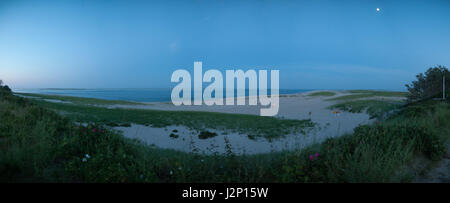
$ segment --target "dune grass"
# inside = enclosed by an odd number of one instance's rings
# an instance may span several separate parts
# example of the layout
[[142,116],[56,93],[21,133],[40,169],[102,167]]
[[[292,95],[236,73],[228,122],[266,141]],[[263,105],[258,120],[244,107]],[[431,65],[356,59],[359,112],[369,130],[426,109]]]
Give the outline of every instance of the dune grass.
[[347,101],[336,104],[329,107],[328,108],[332,110],[337,109],[354,113],[360,113],[364,112],[370,115],[371,118],[376,118],[380,120],[381,119],[385,117],[388,113],[401,107],[404,103],[400,102],[384,101],[376,100],[357,100],[353,101]]
[[323,96],[328,97],[336,95],[336,93],[335,92],[325,91],[321,91],[317,92],[313,92],[315,93],[308,94],[308,96],[312,96],[314,97],[319,96]]
[[354,113],[360,113],[364,112],[370,115],[370,118],[376,118],[379,120],[383,119],[390,113],[391,113],[406,103],[403,101],[375,98],[378,97],[404,97],[408,94],[405,92],[375,91],[373,90],[350,90],[346,92],[352,93],[353,94],[328,99],[328,101],[337,101],[337,103],[328,107],[328,109],[337,109]]
[[329,101],[333,101],[352,100],[361,99],[373,97],[405,97],[409,94],[406,92],[386,91],[366,90],[350,90],[346,92],[353,93],[350,95],[346,95],[328,99]]
[[42,99],[57,100],[65,102],[69,102],[74,104],[83,105],[114,105],[118,104],[125,105],[144,105],[144,103],[134,102],[130,101],[116,100],[109,100],[92,98],[78,97],[71,96],[53,95],[40,94],[30,93],[13,93],[15,94],[24,96],[35,97],[35,99]]
[[353,134],[337,138],[331,138],[319,145],[310,146],[303,150],[289,151],[265,154],[237,156],[231,153],[223,155],[205,155],[193,153],[186,153],[149,147],[136,140],[128,139],[98,124],[92,123],[86,126],[76,125],[73,120],[58,114],[39,103],[31,102],[27,99],[0,93],[0,182],[7,182],[407,182],[412,180],[415,174],[405,169],[408,163],[414,158],[415,154],[424,154],[429,160],[440,160],[445,152],[444,142],[448,141],[450,114],[450,104],[443,102],[420,103],[406,106],[390,118],[375,125],[366,125],[358,127]]

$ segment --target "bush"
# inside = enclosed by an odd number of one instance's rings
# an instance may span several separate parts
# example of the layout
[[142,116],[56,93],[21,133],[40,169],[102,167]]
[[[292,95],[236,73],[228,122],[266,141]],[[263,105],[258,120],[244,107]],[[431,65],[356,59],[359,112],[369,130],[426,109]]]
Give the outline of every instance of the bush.
[[206,139],[211,138],[217,136],[217,133],[213,132],[205,131],[201,131],[199,135],[198,136],[199,139]]
[[11,95],[12,94],[11,90],[7,85],[3,85],[3,81],[1,79],[0,82],[0,99]]
[[179,135],[172,133],[169,135],[170,137],[175,139],[179,138]]
[[440,65],[429,69],[425,73],[421,73],[416,76],[417,80],[412,82],[411,86],[407,84],[406,86],[410,94],[408,96],[408,102],[412,102],[429,99],[431,98],[442,97],[442,93],[443,91],[442,87],[443,81],[443,76],[445,76],[445,83],[446,95],[450,90],[450,73],[446,67]]
[[445,152],[445,147],[436,134],[429,129],[411,124],[381,124],[372,126],[366,125],[357,127],[352,135],[348,135],[337,138],[330,138],[320,145],[319,149],[310,148],[306,149],[297,157],[289,157],[283,166],[282,179],[289,182],[396,182],[407,181],[402,170],[402,166],[406,165],[413,157],[415,153],[422,153],[433,160],[437,160],[441,159]]
[[74,136],[66,137],[64,142],[59,145],[58,156],[69,158],[64,165],[64,171],[70,175],[69,179],[74,180],[94,182],[131,182],[142,181],[139,177],[152,177],[151,171],[146,171],[146,167],[144,162],[138,160],[141,156],[138,145],[100,126],[93,124],[86,126],[74,126]]

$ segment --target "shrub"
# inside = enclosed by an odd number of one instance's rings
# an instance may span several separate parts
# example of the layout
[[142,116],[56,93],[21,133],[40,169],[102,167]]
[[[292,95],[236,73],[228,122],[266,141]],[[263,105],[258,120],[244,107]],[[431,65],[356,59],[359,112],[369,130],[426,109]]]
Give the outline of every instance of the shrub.
[[450,73],[446,67],[440,65],[429,69],[425,73],[421,73],[416,76],[417,80],[412,82],[412,84],[407,84],[406,86],[409,92],[408,99],[409,102],[413,102],[442,96],[442,90],[443,76],[445,76],[446,92],[450,91]]
[[392,179],[398,171],[400,167],[412,159],[414,153],[423,153],[433,160],[440,159],[446,150],[443,144],[435,134],[431,130],[424,127],[407,124],[385,125],[361,126],[354,130],[354,134],[350,136],[346,136],[336,139],[330,139],[322,144],[322,149],[328,160],[324,164],[328,170],[327,174],[332,181],[368,182],[393,181]]
[[282,173],[280,178],[284,181],[293,182],[397,182],[406,181],[402,167],[412,159],[415,153],[423,153],[433,160],[438,160],[445,154],[445,147],[436,134],[433,133],[430,129],[406,123],[407,124],[381,124],[372,126],[366,125],[357,127],[352,135],[348,135],[337,138],[330,138],[321,144],[318,148],[314,147],[307,148],[297,155],[293,154],[289,155],[282,167]]
[[6,85],[3,85],[3,81],[1,79],[0,81],[0,98],[7,97],[7,96],[11,96],[11,92],[12,93],[10,88]]
[[217,136],[217,133],[213,132],[205,131],[201,131],[199,135],[198,136],[199,139],[206,139],[211,138]]
[[171,138],[175,138],[173,139],[179,138],[179,135],[172,133],[169,135]]

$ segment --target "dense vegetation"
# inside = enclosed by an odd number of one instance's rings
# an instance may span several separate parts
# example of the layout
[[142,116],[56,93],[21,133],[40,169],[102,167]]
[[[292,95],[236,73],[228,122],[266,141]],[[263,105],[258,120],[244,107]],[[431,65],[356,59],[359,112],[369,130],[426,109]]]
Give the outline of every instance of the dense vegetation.
[[423,154],[431,160],[440,160],[445,152],[444,142],[450,134],[450,103],[438,101],[432,101],[405,106],[402,110],[385,121],[369,126],[361,126],[356,129],[354,134],[326,140],[323,144],[309,147],[303,150],[246,156],[237,156],[232,154],[230,149],[226,155],[204,155],[193,153],[186,153],[149,147],[134,140],[127,139],[103,126],[92,123],[85,126],[76,124],[72,120],[27,99],[12,95],[9,89],[1,88],[0,97],[0,182],[172,182],[400,182],[413,180],[414,176],[406,167],[416,154]]
[[446,94],[450,93],[450,74],[449,70],[445,67],[440,65],[435,67],[429,68],[425,73],[421,73],[416,76],[417,80],[412,82],[412,84],[406,86],[409,92],[408,99],[409,102],[412,102],[434,98],[442,98],[443,94],[443,83],[445,78],[445,84]]

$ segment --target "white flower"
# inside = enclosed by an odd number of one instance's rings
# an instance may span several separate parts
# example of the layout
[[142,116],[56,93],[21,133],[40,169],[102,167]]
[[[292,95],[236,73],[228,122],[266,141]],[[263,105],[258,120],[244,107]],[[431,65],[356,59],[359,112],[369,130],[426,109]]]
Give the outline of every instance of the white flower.
[[84,158],[83,157],[82,162],[87,162],[87,160],[88,159]]
[[170,172],[170,175],[174,174],[173,173],[172,169]]
[[85,157],[88,159],[91,158],[88,153],[87,155],[86,153]]

